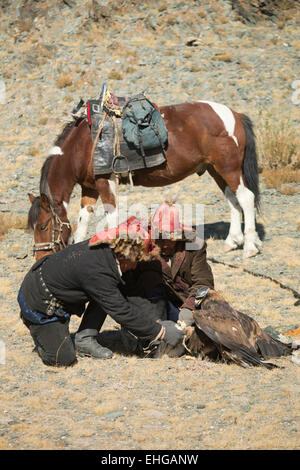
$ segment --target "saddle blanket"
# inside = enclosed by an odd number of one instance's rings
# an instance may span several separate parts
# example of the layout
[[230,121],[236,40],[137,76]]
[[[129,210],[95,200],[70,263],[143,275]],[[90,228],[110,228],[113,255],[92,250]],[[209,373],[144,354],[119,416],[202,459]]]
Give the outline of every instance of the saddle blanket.
[[[136,170],[154,167],[163,164],[166,160],[165,155],[161,147],[156,148],[149,150],[145,150],[145,157],[132,145],[127,143],[123,137],[122,126],[122,118],[118,117],[113,118],[108,114],[106,117],[94,151],[94,171],[95,177],[102,174],[119,173],[125,173]],[[91,125],[92,139],[94,142],[104,114],[100,110],[99,102],[95,100],[89,100],[89,121]],[[119,145],[116,144],[115,136],[116,131],[119,139]]]

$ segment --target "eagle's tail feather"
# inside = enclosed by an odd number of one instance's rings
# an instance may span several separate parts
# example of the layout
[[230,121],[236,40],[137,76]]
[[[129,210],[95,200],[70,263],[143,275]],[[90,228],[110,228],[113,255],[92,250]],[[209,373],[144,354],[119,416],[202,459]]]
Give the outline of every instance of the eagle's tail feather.
[[263,366],[269,369],[278,368],[276,367],[279,367],[274,364],[266,362],[260,359],[260,357],[255,353],[246,349],[247,348],[239,348],[239,349],[228,352],[227,350],[226,354],[229,358],[240,365],[244,367],[251,366]]
[[258,338],[256,342],[257,347],[263,358],[268,359],[272,357],[277,357],[290,355],[292,351],[291,350],[291,345],[280,342],[280,341],[275,339],[268,335],[268,336],[267,340],[263,338]]

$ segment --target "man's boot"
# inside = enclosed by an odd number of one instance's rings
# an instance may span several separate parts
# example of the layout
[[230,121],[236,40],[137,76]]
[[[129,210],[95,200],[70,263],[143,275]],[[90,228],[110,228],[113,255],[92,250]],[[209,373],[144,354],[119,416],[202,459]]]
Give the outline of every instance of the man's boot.
[[100,345],[97,340],[98,331],[95,329],[85,329],[80,331],[75,334],[75,349],[78,353],[83,355],[101,359],[108,359],[112,358],[113,354],[111,350]]
[[98,338],[99,343],[103,346],[110,349],[115,352],[120,354],[131,355],[136,353],[138,345],[138,338],[134,335],[124,328],[119,329],[121,330],[111,331],[109,330],[99,333]]

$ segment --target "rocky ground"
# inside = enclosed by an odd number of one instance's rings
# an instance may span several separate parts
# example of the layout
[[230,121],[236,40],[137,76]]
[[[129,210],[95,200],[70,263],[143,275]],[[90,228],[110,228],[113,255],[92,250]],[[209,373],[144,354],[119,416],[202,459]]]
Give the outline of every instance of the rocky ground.
[[[50,147],[79,99],[97,98],[104,80],[118,94],[131,94],[146,89],[155,102],[162,105],[196,99],[219,101],[249,115],[258,127],[265,112],[276,122],[280,118],[288,118],[296,133],[300,120],[299,107],[292,98],[292,84],[299,76],[300,43],[299,16],[296,9],[276,10],[267,15],[256,6],[261,2],[251,2],[251,9],[242,10],[248,2],[237,2],[239,8],[232,9],[232,2],[173,1],[143,2],[27,2],[7,1],[1,3],[0,46],[2,93],[0,103],[0,157],[2,172],[0,187],[1,234],[0,337],[5,347],[5,364],[0,364],[0,449],[299,449],[299,367],[288,358],[272,361],[281,367],[271,371],[258,368],[243,369],[235,365],[217,364],[187,357],[179,359],[145,360],[117,355],[113,360],[99,362],[80,357],[77,366],[67,370],[58,370],[44,366],[32,351],[31,337],[19,319],[16,297],[21,280],[32,263],[32,234],[25,229],[29,207],[28,192],[38,193],[40,168]],[[119,194],[131,202],[160,203],[171,189],[178,193],[178,204],[203,203],[205,210],[205,234],[217,288],[233,306],[255,318],[261,326],[277,334],[299,326],[299,307],[292,292],[279,286],[275,281],[300,292],[299,227],[300,183],[289,195],[267,187],[261,177],[262,210],[257,219],[259,233],[264,242],[262,252],[255,257],[243,262],[241,249],[224,255],[223,244],[228,230],[229,214],[226,202],[211,178],[206,174],[200,178],[193,176],[171,188],[156,189],[125,187]],[[70,219],[75,224],[79,203],[79,190],[76,189],[71,200]],[[77,320],[72,318],[71,331],[77,330]],[[92,234],[98,220],[95,216],[90,228]],[[114,328],[113,321],[108,321],[104,328]],[[268,275],[273,281],[253,274]]]

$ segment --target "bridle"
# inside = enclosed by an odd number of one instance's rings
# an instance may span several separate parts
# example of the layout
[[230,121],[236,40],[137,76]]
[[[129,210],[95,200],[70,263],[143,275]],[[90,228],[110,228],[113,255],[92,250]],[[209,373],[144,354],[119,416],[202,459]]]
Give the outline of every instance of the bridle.
[[[52,206],[50,206],[52,227],[51,234],[51,242],[34,243],[33,248],[33,252],[34,256],[37,251],[51,251],[55,252],[61,250],[67,246],[62,237],[63,226],[66,226],[71,232],[71,224],[68,222],[63,222],[58,215],[55,210]],[[58,233],[57,238],[55,238],[57,231]],[[60,250],[55,250],[57,246]]]

